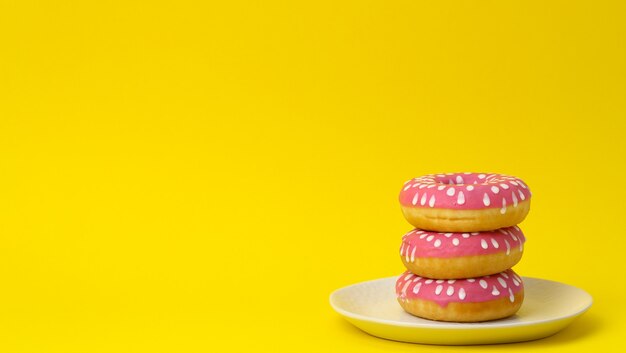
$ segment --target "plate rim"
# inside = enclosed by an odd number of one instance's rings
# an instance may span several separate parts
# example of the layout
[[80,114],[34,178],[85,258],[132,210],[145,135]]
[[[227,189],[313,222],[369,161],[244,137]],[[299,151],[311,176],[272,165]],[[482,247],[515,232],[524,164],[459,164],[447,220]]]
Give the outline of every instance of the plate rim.
[[362,321],[401,327],[426,329],[447,330],[467,330],[496,329],[514,327],[520,327],[540,325],[552,322],[565,320],[579,316],[583,314],[590,309],[593,304],[593,297],[586,291],[578,287],[564,283],[535,277],[521,276],[523,280],[530,279],[550,282],[575,288],[585,294],[588,300],[584,307],[569,315],[556,317],[533,322],[517,323],[513,322],[487,326],[488,325],[480,325],[486,322],[470,323],[462,323],[437,321],[437,326],[427,323],[412,323],[400,322],[387,319],[377,318],[351,312],[339,307],[335,302],[339,292],[348,288],[363,284],[385,280],[396,279],[401,276],[391,276],[356,283],[339,288],[333,291],[329,296],[329,301],[332,308],[341,315],[350,318]]

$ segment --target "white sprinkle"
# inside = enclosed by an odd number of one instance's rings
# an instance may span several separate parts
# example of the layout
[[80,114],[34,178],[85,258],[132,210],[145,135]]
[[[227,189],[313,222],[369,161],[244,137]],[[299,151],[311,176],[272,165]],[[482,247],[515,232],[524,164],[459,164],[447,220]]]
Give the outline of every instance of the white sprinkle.
[[478,177],[480,179],[485,179],[486,175],[484,174],[479,174]]
[[493,285],[492,293],[490,293],[494,296],[496,296],[500,294],[499,290],[494,286]]
[[518,241],[518,237],[513,234],[514,233],[509,233],[509,234],[512,238],[513,240],[517,242]]
[[408,247],[407,248],[405,254],[405,258],[406,262],[409,262],[410,261],[409,254],[409,250],[410,246]]
[[446,186],[444,185],[439,185],[437,188],[437,190],[441,191],[441,190],[445,189]]
[[509,279],[509,277],[507,273],[503,272],[499,274],[501,275],[501,276],[507,279]]
[[459,205],[463,205],[465,203],[465,199],[464,195],[462,191],[459,191],[457,199],[457,204]]
[[426,187],[430,189],[435,187],[437,185],[434,184],[430,184],[432,185],[429,185]]
[[521,200],[525,200],[525,196],[523,192],[520,190],[518,190],[519,195]]
[[488,245],[486,241],[484,240],[486,239],[481,239],[481,246],[483,249],[487,249],[488,247]]
[[517,186],[518,186],[518,183],[516,181],[512,180],[511,182],[510,180],[510,184]]
[[418,230],[417,229],[416,234],[421,234],[425,232],[422,230]]
[[512,198],[514,207],[517,207],[518,203],[518,200],[516,195],[513,191],[512,196]]
[[417,247],[416,245],[413,249],[412,253],[411,251],[410,262],[414,262],[415,260],[415,255]]
[[411,273],[411,274],[406,275],[404,279],[404,281],[405,281],[413,277],[415,275]]
[[404,191],[408,190],[411,186],[412,185],[406,185],[403,190]]
[[452,233],[445,233],[444,236],[448,238],[451,237]]
[[422,234],[421,234],[419,238],[422,239],[423,239],[429,235],[426,233]]
[[455,193],[455,189],[454,187],[450,187],[446,192],[447,195],[449,196],[453,196]]
[[490,204],[490,199],[487,193],[484,193],[483,200],[483,202],[485,206],[489,206]]
[[480,280],[479,281],[480,286],[484,289],[486,289],[488,285],[486,281],[482,279]]
[[512,302],[514,302],[515,298],[513,294],[511,289],[509,287],[509,300]]
[[502,203],[502,208],[500,209],[500,213],[503,214],[505,214],[507,209],[506,204],[506,200],[503,196]]
[[474,187],[472,185],[468,185],[466,188],[466,190],[470,191],[474,190]]
[[428,194],[424,193],[421,198],[420,203],[421,205],[425,205],[427,199],[427,195]]
[[413,198],[412,201],[412,205],[416,205],[418,200],[419,195],[416,191],[416,193]]
[[419,184],[414,184],[413,183],[412,188],[415,188],[419,186]]
[[435,281],[437,282],[436,283],[440,284],[444,282],[444,280],[443,279],[439,279]]
[[466,298],[466,294],[464,288],[461,288],[458,293],[458,296],[460,300],[464,300]]
[[403,255],[404,251],[404,248],[405,244],[403,243],[400,250],[400,255],[403,256],[404,254]]
[[440,295],[443,289],[443,286],[442,285],[438,285],[435,290],[435,294],[438,295]]
[[470,237],[470,234],[468,233],[462,233],[462,234],[461,236],[466,239]]
[[419,187],[419,189],[422,189],[426,187],[428,185],[424,184],[420,184]]
[[493,238],[490,239],[492,244],[494,248],[498,249],[499,247],[499,243]]
[[473,278],[469,278],[465,280],[469,282],[471,283],[474,283],[475,281],[475,279]]
[[433,240],[434,236],[435,235],[431,235],[429,236],[425,239],[429,242]]
[[411,283],[409,280],[408,282],[406,282],[401,291],[403,295],[406,295],[406,291],[408,287]]
[[518,179],[517,181],[520,186],[525,189],[527,189],[527,187],[522,181]]
[[431,196],[429,200],[429,204],[428,202],[430,208],[434,207],[435,203],[435,196],[434,194],[432,195]]
[[497,186],[493,186],[492,185],[491,190],[494,194],[498,194],[500,190],[499,189]]
[[510,255],[510,245],[509,243],[505,238],[504,243],[505,241],[506,251],[506,255]]
[[454,238],[452,241],[452,242],[454,246],[458,246],[460,242],[458,238]]
[[498,277],[497,279],[500,284],[503,288],[507,288],[507,284],[506,283],[502,278]]
[[422,283],[417,283],[413,289],[414,290],[412,290],[414,294],[418,294],[419,291],[421,287]]
[[432,279],[429,279],[425,281],[426,284],[430,284],[434,282],[433,281]]
[[450,286],[447,289],[446,293],[448,296],[452,296],[454,293],[454,287]]
[[441,240],[437,239],[436,241],[435,239],[434,246],[436,247],[440,247],[441,245]]
[[509,185],[502,183],[500,185],[503,189],[507,190],[505,189],[509,189]]
[[512,281],[515,286],[519,286],[520,284],[514,277]]
[[449,284],[453,284],[457,281],[453,279],[449,280],[446,282]]
[[463,178],[459,175],[456,178],[456,183],[459,184],[463,184],[464,182]]
[[469,234],[473,235],[478,235],[481,233],[477,232],[473,232]]

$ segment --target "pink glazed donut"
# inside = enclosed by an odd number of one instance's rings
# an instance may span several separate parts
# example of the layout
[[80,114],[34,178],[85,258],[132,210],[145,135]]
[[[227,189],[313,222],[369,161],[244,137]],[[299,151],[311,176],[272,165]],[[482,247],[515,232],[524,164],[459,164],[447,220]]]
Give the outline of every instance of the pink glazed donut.
[[516,313],[523,302],[524,292],[522,279],[511,269],[497,274],[483,277],[452,280],[432,279],[424,278],[407,271],[398,278],[395,286],[398,301],[404,310],[413,315],[431,320],[461,322],[478,322],[498,319],[510,316]]
[[403,236],[400,251],[401,258],[406,268],[411,272],[422,277],[452,279],[477,277],[502,272],[518,263],[522,256],[525,238],[519,226],[514,226],[491,231],[482,232],[450,233],[433,232],[415,229]]
[[515,177],[499,174],[475,173],[448,173],[446,174],[432,174],[412,179],[406,182],[399,195],[399,199],[403,213],[408,222],[417,228],[447,232],[473,232],[491,230],[515,225],[523,221],[529,211],[530,205],[531,192],[523,181]]

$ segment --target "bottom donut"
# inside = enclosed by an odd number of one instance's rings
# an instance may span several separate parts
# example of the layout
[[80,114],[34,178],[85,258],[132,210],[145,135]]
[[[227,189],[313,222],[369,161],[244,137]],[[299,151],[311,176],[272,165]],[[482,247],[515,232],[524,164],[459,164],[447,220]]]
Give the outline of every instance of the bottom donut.
[[515,272],[510,269],[497,274],[474,278],[445,280],[424,278],[407,271],[399,277],[396,283],[396,292],[398,301],[404,310],[412,315],[431,320],[457,322],[477,322],[501,319],[515,314],[522,305],[524,294],[523,282]]

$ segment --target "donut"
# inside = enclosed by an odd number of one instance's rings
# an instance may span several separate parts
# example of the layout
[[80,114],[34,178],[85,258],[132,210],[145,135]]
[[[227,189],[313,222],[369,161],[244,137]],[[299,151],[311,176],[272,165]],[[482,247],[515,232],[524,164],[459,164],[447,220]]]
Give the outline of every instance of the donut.
[[448,233],[436,232],[414,229],[403,236],[400,251],[401,258],[406,268],[413,273],[422,277],[451,279],[477,277],[501,272],[514,266],[522,257],[525,238],[519,226],[513,226],[492,231],[480,232]]
[[445,174],[431,174],[409,180],[404,185],[399,195],[399,199],[403,213],[408,222],[417,228],[422,229],[446,232],[472,232],[492,230],[512,226],[521,222],[526,216],[530,207],[531,192],[525,183],[518,178],[501,174],[473,173],[449,173]]
[[430,320],[460,322],[476,322],[493,320],[511,316],[518,311],[523,301],[524,295],[523,283],[520,277],[510,269],[500,273],[476,278],[442,280],[430,279],[418,276],[408,271],[401,275],[396,282],[396,288],[397,300],[405,311],[413,315]]

